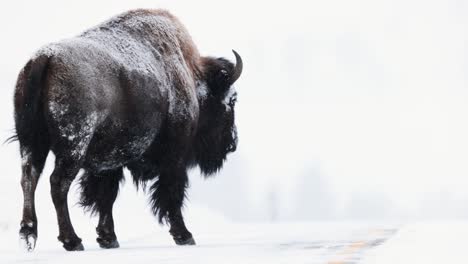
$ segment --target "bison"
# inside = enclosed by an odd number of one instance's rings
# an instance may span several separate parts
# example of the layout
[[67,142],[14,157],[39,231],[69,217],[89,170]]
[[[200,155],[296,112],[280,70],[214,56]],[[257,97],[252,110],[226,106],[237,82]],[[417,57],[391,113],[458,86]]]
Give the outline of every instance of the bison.
[[241,75],[243,64],[240,56],[234,51],[236,63],[220,58],[201,56],[186,29],[176,17],[164,10],[137,9],[120,14],[76,37],[49,44],[38,50],[19,73],[14,95],[15,138],[19,141],[22,169],[21,185],[24,197],[23,213],[19,234],[27,249],[32,252],[36,244],[38,224],[35,209],[35,190],[49,152],[55,154],[55,167],[50,178],[51,194],[57,215],[59,230],[58,239],[68,251],[85,250],[71,223],[67,202],[67,196],[71,185],[79,171],[83,171],[79,181],[81,193],[80,204],[93,213],[98,214],[97,241],[102,248],[118,248],[119,244],[114,229],[112,210],[122,180],[124,168],[128,168],[136,185],[144,185],[149,193],[152,210],[161,223],[167,223],[175,243],[179,245],[195,245],[195,240],[186,227],[181,210],[188,185],[187,169],[198,166],[205,177],[221,170],[228,154],[237,150],[237,132],[234,120],[234,109],[237,94],[232,86]]

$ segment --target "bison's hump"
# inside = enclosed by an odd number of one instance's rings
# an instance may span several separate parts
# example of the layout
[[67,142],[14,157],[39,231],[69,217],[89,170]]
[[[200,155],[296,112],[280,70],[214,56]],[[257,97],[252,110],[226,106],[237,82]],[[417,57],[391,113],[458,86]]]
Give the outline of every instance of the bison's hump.
[[193,66],[197,64],[199,54],[189,34],[179,20],[164,10],[157,10],[139,9],[125,12],[110,19],[88,30],[76,37],[49,44],[41,48],[34,57],[45,55],[49,57],[62,57],[75,63],[90,56],[95,58],[95,64],[112,65],[118,65],[128,71],[162,78],[159,74],[174,66],[180,68],[181,64],[190,71],[194,71]]

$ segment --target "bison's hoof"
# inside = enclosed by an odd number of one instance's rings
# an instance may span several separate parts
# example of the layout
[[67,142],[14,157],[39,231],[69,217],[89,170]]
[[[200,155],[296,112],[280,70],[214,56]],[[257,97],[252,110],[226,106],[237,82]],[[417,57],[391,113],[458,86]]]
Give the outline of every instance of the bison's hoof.
[[118,248],[120,247],[119,243],[116,239],[112,240],[108,240],[101,238],[98,237],[96,240],[99,244],[101,248],[105,249],[109,249]]
[[34,249],[36,245],[37,237],[37,235],[33,233],[20,233],[20,243],[22,248],[29,252],[32,252]]
[[84,251],[84,247],[81,242],[79,244],[75,245],[68,244],[64,244],[63,247],[68,251]]
[[24,249],[29,252],[33,251],[36,245],[37,237],[37,224],[32,222],[27,223],[24,221],[22,221],[20,226],[21,226],[19,233],[20,235],[20,243],[23,249]]
[[84,247],[82,243],[81,242],[81,238],[80,240],[67,242],[68,243],[63,243],[63,247],[68,251],[84,251]]
[[176,244],[181,246],[190,245],[196,245],[196,243],[193,237],[191,237],[187,239],[175,238],[174,239],[174,240]]

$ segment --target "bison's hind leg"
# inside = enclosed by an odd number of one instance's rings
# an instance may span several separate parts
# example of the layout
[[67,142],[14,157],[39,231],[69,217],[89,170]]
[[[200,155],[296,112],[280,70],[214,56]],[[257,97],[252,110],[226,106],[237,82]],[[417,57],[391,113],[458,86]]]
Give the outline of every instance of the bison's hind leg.
[[62,242],[64,248],[68,251],[80,251],[84,250],[81,240],[74,231],[69,214],[67,197],[70,187],[80,168],[81,164],[77,161],[69,156],[61,155],[56,155],[55,166],[54,170],[50,178],[51,190],[51,194],[57,215],[57,217],[59,228],[59,233],[58,240]]
[[37,238],[37,234],[38,223],[35,208],[35,190],[44,166],[49,150],[46,140],[45,140],[40,144],[36,144],[36,146],[32,147],[21,145],[22,169],[21,185],[22,187],[24,199],[23,208],[23,215],[20,227],[20,239],[22,244],[26,250],[31,251],[35,248]]
[[109,170],[97,173],[89,172],[85,172],[80,180],[81,190],[81,197],[80,204],[93,214],[99,214],[99,222],[96,231],[98,236],[97,241],[101,248],[118,248],[119,244],[114,229],[114,224],[112,212],[113,206],[114,203],[118,194],[119,184],[124,178],[122,167],[114,170]]

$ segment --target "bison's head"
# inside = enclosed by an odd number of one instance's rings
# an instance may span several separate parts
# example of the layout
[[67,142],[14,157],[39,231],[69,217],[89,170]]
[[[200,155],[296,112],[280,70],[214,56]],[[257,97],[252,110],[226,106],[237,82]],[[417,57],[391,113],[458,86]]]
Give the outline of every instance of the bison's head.
[[233,85],[240,76],[242,71],[243,65],[241,58],[235,51],[233,51],[236,58],[236,65],[223,58],[219,58],[203,57],[202,62],[204,80],[203,85],[205,89],[199,87],[201,92],[199,93],[200,109],[199,127],[197,135],[195,150],[196,161],[204,175],[208,176],[218,171],[222,166],[228,153],[235,151],[237,146],[237,132],[235,122],[235,114],[234,109],[237,98],[237,93]]

